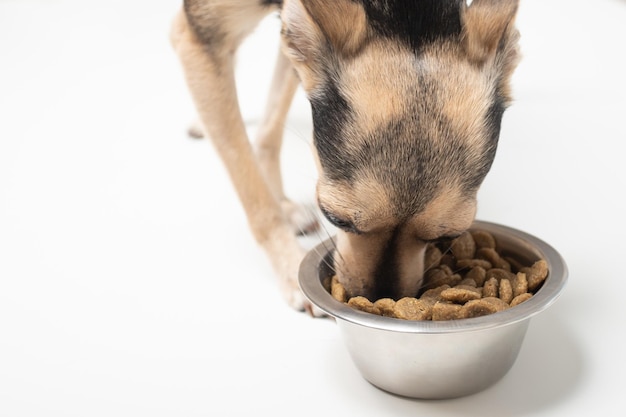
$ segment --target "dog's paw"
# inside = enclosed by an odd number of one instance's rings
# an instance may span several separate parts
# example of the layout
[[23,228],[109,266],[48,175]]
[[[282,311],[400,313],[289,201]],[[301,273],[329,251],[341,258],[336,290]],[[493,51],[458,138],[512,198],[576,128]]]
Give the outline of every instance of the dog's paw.
[[297,311],[309,313],[312,317],[323,317],[327,315],[315,306],[305,297],[300,288],[297,279],[300,263],[304,256],[304,250],[297,245],[286,244],[277,252],[270,251],[268,254],[271,260],[279,281],[279,287],[283,297],[289,306]]
[[305,310],[311,317],[318,318],[331,318],[331,316],[330,316],[316,306],[312,304],[309,302],[307,306],[305,306]]
[[314,209],[313,207],[309,207],[305,205],[298,204],[290,200],[283,200],[281,203],[281,207],[293,230],[297,236],[307,235],[316,231],[320,225]]
[[312,317],[316,318],[327,317],[327,314],[309,301],[304,295],[300,289],[301,288],[292,288],[282,292],[289,306],[297,311],[301,312],[305,312]]
[[187,134],[192,138],[197,139],[201,139],[205,137],[204,129],[203,129],[202,125],[199,120],[196,120],[191,123],[190,124],[187,129]]

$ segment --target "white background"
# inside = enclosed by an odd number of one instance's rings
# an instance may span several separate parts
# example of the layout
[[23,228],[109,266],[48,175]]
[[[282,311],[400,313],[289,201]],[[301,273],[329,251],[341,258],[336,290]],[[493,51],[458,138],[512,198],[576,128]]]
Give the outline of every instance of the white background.
[[[250,236],[240,205],[208,140],[189,140],[184,131],[194,116],[178,63],[168,44],[169,24],[179,1],[0,0],[0,416],[246,416],[259,414],[313,416],[626,416],[623,379],[626,372],[626,345],[622,339],[626,318],[624,163],[623,143],[626,139],[626,2],[619,0],[523,0],[518,18],[524,58],[514,78],[515,104],[506,112],[497,159],[479,194],[479,219],[502,223],[535,234],[559,250],[570,267],[570,282],[558,302],[533,320],[516,364],[500,382],[480,394],[448,401],[418,401],[388,395],[362,380],[346,352],[334,323],[292,311],[282,302],[267,261]],[[271,16],[241,50],[239,73],[243,111],[252,136],[262,111],[275,52],[279,20]],[[315,171],[309,152],[310,124],[307,101],[299,92],[287,126],[284,163],[289,193],[298,201],[312,202]]]

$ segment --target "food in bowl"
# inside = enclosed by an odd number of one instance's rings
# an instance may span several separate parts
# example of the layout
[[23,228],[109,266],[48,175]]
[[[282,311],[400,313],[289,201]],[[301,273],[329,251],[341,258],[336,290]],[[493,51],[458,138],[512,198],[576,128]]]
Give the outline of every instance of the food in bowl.
[[335,299],[358,310],[387,317],[409,320],[453,320],[478,317],[503,311],[529,300],[540,287],[548,276],[548,264],[543,258],[527,265],[510,254],[503,253],[498,246],[497,239],[486,230],[470,230],[449,242],[430,243],[426,251],[424,264],[427,269],[422,290],[414,297],[405,297],[398,300],[387,298],[372,301],[362,296],[348,297],[345,290],[334,275],[325,281],[325,286]]
[[[471,229],[487,231],[497,240],[500,252],[528,266],[541,259],[547,262],[549,275],[531,298],[515,307],[493,314],[459,320],[402,320],[363,312],[350,307],[346,303],[337,301],[323,284],[333,275],[333,246],[330,240],[321,243],[308,252],[300,266],[299,281],[301,289],[311,303],[334,318],[345,346],[361,375],[375,386],[393,394],[422,399],[440,399],[453,398],[476,393],[494,384],[506,374],[516,360],[532,317],[538,315],[554,303],[566,285],[568,273],[564,260],[554,248],[540,239],[523,231],[490,222],[475,221]],[[541,340],[548,348],[551,341]]]

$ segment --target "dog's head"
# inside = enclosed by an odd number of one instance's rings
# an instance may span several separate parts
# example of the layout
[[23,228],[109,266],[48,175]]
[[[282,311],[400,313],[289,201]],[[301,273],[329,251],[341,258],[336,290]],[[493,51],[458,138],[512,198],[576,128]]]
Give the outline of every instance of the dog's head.
[[320,170],[317,192],[320,209],[331,223],[338,227],[335,268],[349,295],[363,295],[371,298],[416,295],[421,284],[424,266],[423,255],[427,242],[460,234],[470,226],[475,216],[477,191],[490,168],[495,155],[503,112],[509,100],[509,80],[517,62],[517,33],[513,24],[519,0],[475,0],[468,6],[464,0],[285,0],[282,12],[284,50],[294,65],[312,106],[315,148]]

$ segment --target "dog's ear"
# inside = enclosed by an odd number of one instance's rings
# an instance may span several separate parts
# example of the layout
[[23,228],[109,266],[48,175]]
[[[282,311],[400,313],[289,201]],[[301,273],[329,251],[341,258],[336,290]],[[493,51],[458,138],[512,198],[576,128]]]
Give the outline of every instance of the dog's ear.
[[351,55],[357,52],[360,48],[366,36],[367,20],[365,11],[361,5],[352,0],[309,0],[304,3],[307,10],[314,20],[319,26],[326,39],[337,53],[344,55]]
[[367,20],[363,7],[352,0],[285,0],[281,16],[283,24],[283,31],[288,55],[297,61],[306,62],[320,56],[319,52],[328,47],[332,48],[332,52],[344,56],[352,55],[360,48],[366,35]]
[[284,51],[288,57],[297,62],[306,62],[314,58],[317,49],[317,45],[322,41],[322,34],[317,26],[302,4],[300,0],[286,0],[283,5],[281,13],[282,28],[281,33],[283,39]]
[[515,30],[513,25],[519,4],[519,0],[475,0],[464,10],[463,20],[464,45],[470,60],[478,64],[482,64],[495,55],[503,40],[506,41]]

